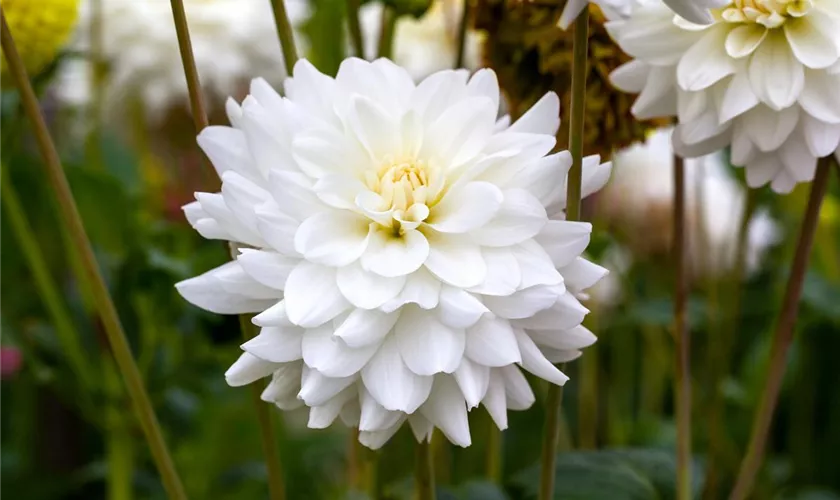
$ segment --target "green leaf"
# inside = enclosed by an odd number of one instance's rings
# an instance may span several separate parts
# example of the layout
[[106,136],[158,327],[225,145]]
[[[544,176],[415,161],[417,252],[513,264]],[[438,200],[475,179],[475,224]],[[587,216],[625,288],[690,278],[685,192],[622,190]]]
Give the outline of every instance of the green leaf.
[[[568,500],[667,500],[676,498],[675,485],[676,467],[674,455],[669,451],[649,449],[619,449],[587,452],[571,452],[558,455],[555,471],[555,491],[554,498]],[[516,475],[514,484],[522,488],[525,498],[536,498],[538,490],[540,465],[538,464]],[[695,495],[702,489],[701,473],[695,469],[693,489]]]

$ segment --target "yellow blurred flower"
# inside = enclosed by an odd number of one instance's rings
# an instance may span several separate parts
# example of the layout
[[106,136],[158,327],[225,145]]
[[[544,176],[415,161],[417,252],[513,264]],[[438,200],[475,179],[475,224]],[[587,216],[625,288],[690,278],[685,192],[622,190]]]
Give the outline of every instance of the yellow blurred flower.
[[[19,53],[30,76],[38,74],[54,60],[59,50],[68,40],[76,22],[78,11],[78,0],[2,0],[0,2],[8,25],[13,36]],[[2,77],[6,78],[7,64],[5,58],[2,59]]]
[[[561,97],[561,110],[569,110],[571,87],[573,30],[564,31],[556,27],[565,2],[553,0],[513,1],[505,0],[480,0],[475,27],[488,31],[484,51],[485,65],[495,70],[507,99],[511,116],[515,118],[530,107],[547,91],[554,91]],[[633,100],[609,84],[609,72],[630,60],[609,37],[604,27],[605,17],[597,6],[590,5],[590,21],[584,150],[585,155],[598,154],[606,158],[614,151],[643,140],[646,132],[667,124],[665,120],[651,121],[638,121],[630,113]],[[567,147],[568,119],[564,116],[558,136],[558,146],[562,149]]]

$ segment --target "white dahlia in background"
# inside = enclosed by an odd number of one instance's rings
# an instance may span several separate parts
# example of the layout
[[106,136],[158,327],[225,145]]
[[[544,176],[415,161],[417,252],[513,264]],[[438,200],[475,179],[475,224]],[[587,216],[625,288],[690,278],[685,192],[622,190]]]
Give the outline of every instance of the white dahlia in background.
[[715,12],[715,22],[709,26],[694,25],[677,18],[659,1],[647,1],[635,8],[629,18],[606,23],[607,29],[623,50],[636,59],[617,69],[612,76],[614,84],[622,90],[640,93],[633,110],[636,117],[677,116],[679,123],[674,139],[677,152],[685,156],[701,156],[731,145],[733,165],[745,167],[749,186],[756,187],[769,183],[774,191],[782,193],[791,191],[797,183],[810,181],[814,175],[817,158],[829,155],[840,142],[840,3],[836,0],[738,0]]
[[[551,154],[559,121],[559,98],[549,93],[515,124],[496,119],[500,92],[493,71],[481,70],[469,79],[467,70],[437,72],[416,86],[407,72],[386,59],[369,62],[353,58],[343,62],[335,79],[321,74],[305,59],[298,63],[282,98],[261,79],[252,81],[251,94],[239,105],[229,101],[230,127],[208,127],[197,139],[223,179],[221,193],[201,193],[184,210],[191,223],[204,237],[238,242],[242,251],[235,260],[176,286],[191,303],[220,314],[258,313],[253,322],[262,328],[260,335],[243,345],[244,353],[225,375],[234,387],[272,376],[262,398],[284,409],[309,406],[309,427],[324,428],[338,418],[360,429],[360,441],[371,448],[380,447],[407,419],[418,439],[428,438],[436,426],[455,444],[470,445],[467,411],[483,403],[501,428],[507,427],[507,409],[526,409],[535,399],[521,368],[558,385],[568,380],[552,363],[574,359],[596,338],[580,324],[587,311],[575,296],[600,279],[606,270],[579,257],[588,244],[591,224],[564,221],[565,179],[571,160],[567,152]],[[583,192],[589,194],[606,183],[610,167],[594,158],[585,159]]]
[[[109,107],[136,100],[143,104],[152,118],[157,117],[174,105],[187,105],[188,95],[170,2],[163,0],[148,1],[128,0],[98,0],[101,5],[101,50],[108,70],[104,85]],[[237,92],[237,88],[256,74],[278,84],[285,76],[284,64],[269,1],[259,0],[184,0],[184,6],[191,36],[192,47],[204,91],[220,99]],[[59,72],[57,95],[67,104],[79,106],[89,104],[92,71],[89,59],[69,58]],[[91,34],[94,17],[92,0],[87,0],[82,3],[81,18],[74,46],[75,50],[86,53],[92,50]],[[300,0],[286,0],[292,25],[299,25],[309,15],[307,2]]]
[[[566,4],[557,25],[565,30],[570,26],[590,1],[596,4],[604,10],[608,18],[629,16],[634,4],[640,0],[566,0]],[[711,10],[727,5],[730,0],[663,0],[678,15],[691,22],[701,24],[708,24],[714,22]],[[759,3],[763,0],[759,0],[755,3]]]
[[[673,168],[672,129],[660,129],[643,144],[637,144],[615,154],[613,158],[616,170],[611,181],[598,198],[599,207],[611,223],[626,229],[630,236],[641,235],[638,241],[629,243],[637,252],[668,252],[671,244],[670,232],[674,194]],[[716,153],[702,157],[685,161],[687,230],[689,264],[693,273],[699,276],[721,277],[734,269],[739,226],[745,209],[746,198],[744,190],[730,174],[722,154]],[[779,240],[779,227],[765,209],[757,209],[748,224],[745,261],[747,272],[756,271],[765,252]]]
[[[464,0],[434,0],[424,15],[416,19],[410,16],[403,16],[398,19],[395,26],[393,46],[393,59],[397,64],[406,69],[415,81],[419,81],[435,72],[452,68],[456,61],[458,48],[458,34],[464,6]],[[359,15],[364,37],[366,58],[373,60],[376,56],[380,32],[383,5],[379,2],[371,2],[361,6]],[[464,67],[471,70],[477,70],[480,64],[482,34],[474,30],[469,30],[465,42]]]

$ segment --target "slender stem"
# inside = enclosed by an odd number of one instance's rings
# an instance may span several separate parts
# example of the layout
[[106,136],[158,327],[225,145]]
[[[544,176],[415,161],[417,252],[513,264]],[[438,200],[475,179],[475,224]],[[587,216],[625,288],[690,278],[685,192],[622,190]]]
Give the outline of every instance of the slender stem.
[[32,123],[39,149],[43,157],[49,181],[61,209],[60,215],[71,236],[73,244],[81,259],[87,279],[85,283],[91,290],[114,356],[125,382],[139,420],[168,495],[172,499],[186,499],[186,495],[167,448],[158,422],[142,379],[135,363],[118,315],[98,266],[57,152],[42,115],[35,95],[0,6],[0,19],[2,23],[2,49],[8,63],[9,70],[16,83],[27,115]]
[[90,48],[90,58],[92,63],[90,67],[91,76],[90,81],[90,90],[92,98],[92,104],[89,111],[91,122],[90,132],[86,140],[86,149],[88,157],[92,166],[99,170],[104,170],[104,162],[101,136],[105,103],[104,98],[104,90],[106,71],[103,44],[102,0],[93,0],[90,4],[90,22],[89,35],[91,43]]
[[472,14],[472,4],[470,0],[464,0],[463,5],[463,13],[460,21],[457,44],[457,53],[456,57],[455,68],[462,68],[464,65],[466,46],[466,41],[468,33],[469,21]]
[[188,88],[191,108],[196,132],[199,132],[209,125],[198,73],[191,43],[183,0],[171,0],[171,5],[179,46],[180,53]]
[[725,288],[726,297],[722,321],[723,327],[715,338],[711,339],[709,364],[711,371],[710,387],[712,394],[708,417],[709,427],[709,450],[707,456],[704,498],[718,498],[719,468],[725,446],[725,432],[723,424],[724,400],[721,385],[724,377],[729,371],[732,341],[737,332],[741,306],[741,286],[746,270],[746,257],[749,225],[757,206],[757,191],[751,189],[746,192],[746,199],[742,216],[738,230],[732,271],[726,279]]
[[502,468],[503,446],[503,438],[501,430],[495,424],[492,420],[489,423],[489,432],[487,448],[487,460],[486,464],[487,472],[487,477],[493,484],[502,485]]
[[[252,398],[256,410],[262,437],[262,443],[268,471],[269,495],[270,500],[284,500],[285,492],[282,469],[277,448],[276,438],[270,412],[271,406],[262,401],[260,397],[265,385],[263,382],[259,381],[251,384]],[[241,331],[245,342],[254,337],[254,326],[247,315],[240,315],[239,319]]]
[[283,54],[287,75],[291,76],[295,65],[298,59],[298,55],[294,37],[294,33],[287,12],[284,0],[271,0],[272,7],[277,31]]
[[736,483],[729,500],[743,500],[749,496],[753,488],[756,476],[761,465],[772,421],[787,363],[787,355],[793,338],[800,297],[818,222],[820,207],[828,186],[830,165],[834,158],[829,157],[820,159],[811,189],[782,304],[770,357],[769,371],[759,405],[757,409],[746,454],[742,462]]
[[391,58],[392,56],[394,33],[396,21],[396,16],[393,7],[387,5],[383,5],[378,46],[378,57]]
[[687,326],[687,308],[688,290],[686,260],[686,227],[685,214],[686,194],[684,162],[682,158],[674,156],[673,251],[675,266],[674,318],[675,362],[675,396],[677,427],[677,500],[691,500],[691,387],[689,357],[690,351],[690,333]]
[[2,168],[2,179],[0,183],[0,196],[4,213],[8,218],[9,223],[33,277],[38,292],[45,305],[54,325],[55,331],[63,352],[73,372],[86,390],[93,390],[95,381],[90,363],[81,344],[81,338],[75,328],[71,316],[64,303],[60,292],[50,273],[46,260],[38,244],[7,171],[4,164]]
[[359,16],[360,0],[346,0],[347,16],[348,27],[354,54],[357,57],[364,59],[365,57],[363,36],[360,24]]
[[415,462],[415,473],[416,489],[415,500],[433,500],[436,498],[434,482],[434,476],[431,445],[427,439],[417,444]]
[[134,455],[132,435],[126,423],[122,419],[118,408],[113,407],[108,410],[111,414],[107,427],[108,480],[107,484],[108,492],[107,500],[130,500],[134,497],[133,492]]
[[[569,137],[570,151],[573,163],[568,175],[567,188],[566,219],[572,221],[581,220],[581,195],[585,101],[586,72],[588,49],[589,11],[585,8],[575,21],[574,28],[572,83]],[[541,460],[541,470],[539,500],[548,500],[553,498],[554,489],[555,467],[562,399],[562,387],[550,384],[546,401],[546,412]],[[566,367],[561,365],[561,371]]]

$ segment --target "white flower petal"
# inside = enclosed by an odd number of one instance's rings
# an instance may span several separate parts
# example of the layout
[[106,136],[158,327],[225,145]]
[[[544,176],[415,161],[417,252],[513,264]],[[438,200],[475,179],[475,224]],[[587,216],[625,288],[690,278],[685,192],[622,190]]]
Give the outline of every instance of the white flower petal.
[[583,258],[578,257],[570,264],[560,270],[567,288],[576,292],[588,289],[608,274],[609,271],[605,268],[598,265]]
[[505,384],[505,392],[508,408],[514,410],[526,410],[535,402],[535,396],[526,379],[517,365],[510,365],[497,369],[501,374]]
[[594,334],[582,325],[579,325],[571,329],[561,331],[556,329],[548,330],[530,330],[526,332],[536,344],[558,350],[573,350],[585,348],[595,343],[597,339]]
[[302,358],[301,347],[304,329],[294,326],[286,326],[284,327],[263,327],[257,336],[242,344],[241,348],[245,351],[264,360],[279,363],[291,362]]
[[284,255],[291,256],[297,256],[301,255],[294,249],[294,239],[296,231],[300,224],[296,219],[282,213],[277,205],[274,201],[270,201],[255,207],[255,213],[257,220],[257,228],[259,233],[266,242],[275,250]]
[[466,402],[469,409],[477,407],[485,396],[488,389],[490,378],[490,368],[473,362],[467,358],[463,358],[458,368],[453,374]]
[[496,215],[504,199],[501,190],[494,185],[486,182],[470,182],[461,187],[449,191],[439,203],[434,206],[426,223],[437,231],[445,233],[464,233],[482,227]]
[[486,393],[482,403],[499,429],[504,430],[508,428],[507,409],[507,403],[505,393],[505,385],[500,371],[496,369],[490,369],[490,377]]
[[374,356],[362,371],[362,379],[366,388],[379,404],[391,411],[401,411],[407,413],[414,413],[421,404],[426,401],[432,389],[433,377],[417,375],[406,366],[400,354],[395,334],[387,337],[385,341]]
[[725,41],[730,28],[724,24],[720,24],[707,30],[699,40],[682,57],[677,67],[677,80],[680,87],[686,91],[699,91],[707,88],[729,75],[735,72],[735,65],[732,60],[727,54],[725,48]]
[[359,432],[359,442],[365,446],[372,450],[377,450],[382,447],[385,443],[393,437],[402,425],[403,419],[401,419],[397,424],[390,428],[385,430],[371,432],[365,431]]
[[487,272],[484,282],[468,290],[472,292],[487,295],[505,296],[510,295],[520,288],[521,274],[518,261],[511,249],[506,247],[494,248],[485,247],[481,249],[481,254],[486,264]]
[[[254,280],[242,270],[240,264],[232,261],[198,276],[180,282],[175,285],[181,296],[189,302],[203,309],[219,314],[239,314],[259,312],[276,303],[281,293],[268,288]],[[230,286],[231,280],[237,280],[238,285],[234,287]]]
[[415,413],[408,417],[409,423],[413,434],[418,442],[430,442],[434,429],[433,424],[427,419],[419,413]]
[[444,285],[441,290],[440,299],[440,304],[437,310],[440,321],[446,325],[455,328],[466,328],[475,324],[484,313],[489,312],[489,310],[476,296],[461,289]]
[[522,357],[521,367],[533,374],[554,384],[563,386],[569,378],[547,360],[531,338],[523,330],[515,329],[514,330]]
[[403,310],[395,326],[394,331],[403,360],[408,368],[418,375],[433,375],[437,373],[451,373],[456,370],[464,353],[465,347],[465,334],[463,329],[452,328],[440,322],[434,314],[415,307],[411,307]]
[[557,301],[559,296],[566,295],[563,285],[548,286],[540,285],[520,290],[509,296],[500,297],[496,296],[486,296],[484,300],[485,304],[493,313],[502,318],[513,319],[529,318],[541,311],[549,308]]
[[446,375],[435,376],[434,387],[428,400],[421,408],[421,414],[441,430],[452,443],[467,448],[471,443],[466,404],[459,388],[453,377]]
[[395,277],[407,275],[419,269],[430,256],[430,246],[426,236],[416,230],[409,230],[400,235],[396,235],[383,229],[378,229],[371,232],[369,244],[367,249],[361,258],[362,268],[385,277]]
[[285,300],[281,300],[254,317],[252,321],[255,325],[262,327],[275,326],[295,326],[288,318],[285,307]]
[[400,412],[387,410],[382,406],[364,389],[360,396],[360,403],[361,409],[359,426],[359,430],[363,432],[374,432],[383,431],[391,428],[399,423],[403,414]]
[[266,286],[279,290],[283,290],[289,275],[294,268],[300,261],[300,259],[287,257],[278,253],[246,248],[242,248],[237,259],[243,270],[255,280]]
[[399,317],[399,312],[387,313],[376,310],[354,309],[344,321],[336,330],[334,335],[340,338],[350,347],[357,348],[380,343],[392,329]]
[[483,315],[476,324],[467,329],[465,355],[472,360],[482,365],[494,367],[506,366],[521,361],[518,346],[510,323],[506,320],[489,315]]
[[407,304],[413,303],[424,309],[432,309],[438,307],[441,287],[441,282],[423,268],[408,276],[406,283],[399,295],[399,296],[383,305],[380,309],[384,312],[389,313],[395,311],[403,306]]
[[527,288],[539,285],[558,285],[564,283],[564,277],[556,270],[551,258],[539,243],[532,240],[527,240],[512,248],[512,252],[517,261],[517,266],[520,271],[521,280],[519,288]]
[[807,67],[814,69],[821,69],[826,68],[835,63],[840,55],[840,49],[837,42],[837,20],[833,20],[819,13],[788,19],[783,26],[784,32],[788,43],[793,53],[799,61]]
[[320,406],[325,404],[346,389],[358,379],[358,375],[336,378],[327,377],[314,369],[307,369],[305,366],[301,380],[300,389],[297,395],[307,406]]
[[272,376],[272,379],[260,396],[263,401],[274,404],[279,408],[283,410],[293,410],[302,407],[305,403],[296,397],[301,384],[302,370],[302,362],[295,362],[278,365]]
[[552,221],[548,222],[535,239],[546,251],[551,258],[553,263],[557,268],[561,268],[569,264],[585,250],[589,243],[592,226],[588,223],[569,221]]
[[546,210],[537,198],[524,189],[505,189],[503,203],[496,216],[488,223],[471,233],[473,240],[481,245],[495,247],[517,244],[538,234],[548,221]]
[[386,277],[365,270],[357,263],[337,269],[337,285],[342,294],[350,303],[359,308],[366,309],[375,309],[398,296],[406,283],[406,276]]
[[278,367],[277,363],[263,360],[247,352],[242,354],[232,366],[226,371],[225,376],[226,382],[233,387],[244,386],[269,375]]
[[478,285],[485,279],[487,272],[486,265],[482,258],[479,246],[466,238],[446,235],[441,233],[428,232],[427,236],[430,246],[428,257],[425,262],[425,267],[442,281],[453,286],[461,288],[467,288]]
[[220,177],[227,171],[232,170],[254,181],[263,177],[253,162],[245,136],[241,130],[223,126],[207,126],[198,134],[197,142],[212,164]]
[[581,323],[589,310],[583,306],[577,298],[572,294],[568,292],[560,295],[555,303],[548,308],[544,309],[529,317],[522,318],[516,321],[516,326],[527,329],[554,330],[564,330],[573,328]]
[[307,330],[303,336],[302,353],[305,364],[326,376],[338,378],[348,377],[360,372],[376,352],[379,346],[374,344],[358,348],[351,348],[341,339],[333,335],[333,326],[329,324],[313,329]]
[[555,136],[560,125],[560,102],[556,93],[552,92],[548,92],[527,111],[515,122],[511,125],[508,131],[513,132],[545,134]]
[[771,31],[752,56],[749,68],[749,76],[755,93],[765,104],[778,111],[790,106],[795,102],[802,92],[804,84],[804,69],[802,65],[793,54],[785,39],[783,34]]
[[291,273],[286,283],[285,295],[286,311],[290,320],[295,324],[307,328],[320,326],[338,315],[350,306],[337,287],[335,269],[307,262],[301,262]]
[[361,216],[349,211],[323,212],[306,219],[300,226],[295,235],[295,249],[299,252],[309,261],[335,267],[345,266],[357,260],[364,252],[368,246],[370,235],[373,231],[368,220]]
[[813,156],[819,158],[827,156],[837,149],[840,142],[840,124],[826,124],[805,114],[801,117],[803,125],[803,131],[808,148]]
[[330,426],[338,417],[346,403],[350,401],[355,396],[356,391],[352,389],[347,389],[323,404],[318,406],[311,406],[307,426],[312,429],[324,429]]

